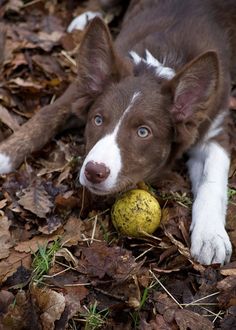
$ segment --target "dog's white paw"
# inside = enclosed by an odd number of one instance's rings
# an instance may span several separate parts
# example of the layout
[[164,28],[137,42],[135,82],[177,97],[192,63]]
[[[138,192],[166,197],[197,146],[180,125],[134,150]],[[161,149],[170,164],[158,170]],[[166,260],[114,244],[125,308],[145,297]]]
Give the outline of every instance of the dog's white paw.
[[83,31],[87,25],[89,21],[96,17],[102,17],[102,15],[100,12],[96,12],[88,11],[80,15],[73,19],[71,23],[69,25],[67,29],[67,32],[71,32],[74,30],[81,30]]
[[223,264],[229,262],[231,255],[232,251],[232,247],[227,233],[223,225],[218,224],[214,226],[214,220],[213,221],[212,226],[209,226],[202,224],[193,225],[191,229],[192,232],[191,237],[191,254],[194,259],[200,263],[207,265],[217,263]]
[[13,168],[10,157],[2,153],[0,153],[0,174],[5,174],[10,172],[14,169]]

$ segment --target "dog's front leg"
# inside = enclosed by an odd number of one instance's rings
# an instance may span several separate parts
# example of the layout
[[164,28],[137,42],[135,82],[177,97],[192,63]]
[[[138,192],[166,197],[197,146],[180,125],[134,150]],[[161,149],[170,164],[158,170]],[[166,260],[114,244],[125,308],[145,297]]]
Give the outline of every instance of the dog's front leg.
[[222,264],[229,261],[232,249],[228,235],[225,229],[225,221],[227,206],[227,184],[230,159],[226,151],[216,142],[212,141],[204,144],[195,146],[190,152],[190,158],[188,164],[189,173],[192,184],[192,189],[194,196],[194,200],[192,212],[191,237],[191,254],[196,260],[203,264],[220,263]]
[[[63,94],[55,102],[40,109],[33,117],[20,127],[20,129],[14,133],[7,139],[1,142],[0,147],[0,174],[8,173],[16,169],[31,153],[39,150],[57,134],[63,126],[69,117],[74,112],[79,114],[81,108],[83,110],[86,105],[86,100],[80,94],[77,79],[74,80]],[[83,117],[82,113],[81,109],[81,117]]]

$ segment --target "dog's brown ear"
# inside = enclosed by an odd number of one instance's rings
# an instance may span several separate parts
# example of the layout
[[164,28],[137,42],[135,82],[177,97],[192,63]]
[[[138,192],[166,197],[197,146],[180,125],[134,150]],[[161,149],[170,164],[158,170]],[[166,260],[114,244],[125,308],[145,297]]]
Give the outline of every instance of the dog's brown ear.
[[80,46],[78,57],[78,76],[81,87],[85,93],[92,95],[101,93],[104,87],[111,79],[115,80],[119,80],[121,76],[125,74],[126,68],[125,63],[121,62],[115,52],[111,35],[106,25],[102,19],[97,17],[92,20],[87,29]]
[[171,117],[173,122],[175,135],[173,143],[172,158],[174,159],[179,157],[195,143],[198,136],[198,128],[201,122],[208,117],[209,113],[213,106],[214,100],[217,96],[217,91],[219,83],[219,68],[218,57],[214,51],[210,51],[201,55],[186,65],[182,70],[177,73],[175,77],[163,86],[163,93],[167,93],[167,94],[171,101],[169,109]]
[[176,75],[166,86],[171,93],[173,102],[170,111],[175,122],[187,122],[190,120],[208,116],[207,115],[207,110],[210,104],[209,103],[215,95],[215,93],[218,87],[219,77],[219,67],[217,55],[214,51],[208,51],[195,59],[189,63],[179,72]]

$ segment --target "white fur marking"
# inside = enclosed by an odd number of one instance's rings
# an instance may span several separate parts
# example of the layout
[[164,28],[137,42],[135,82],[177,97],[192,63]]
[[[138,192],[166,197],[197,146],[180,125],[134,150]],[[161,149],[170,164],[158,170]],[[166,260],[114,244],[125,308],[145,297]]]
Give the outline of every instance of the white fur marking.
[[193,205],[191,231],[192,231],[191,240],[191,252],[193,257],[202,264],[221,263],[228,262],[230,258],[232,249],[228,235],[224,227],[227,205],[227,187],[228,173],[230,161],[229,156],[223,148],[215,142],[199,145],[193,148],[191,152],[191,157],[188,166],[192,183],[195,200]]
[[132,51],[129,53],[132,58],[132,59],[137,66],[140,62],[142,62],[146,64],[146,65],[154,67],[156,72],[156,75],[160,77],[168,80],[172,79],[175,75],[175,71],[172,69],[168,67],[164,66],[164,64],[161,64],[147,49],[146,52],[146,59],[141,58],[136,52]]
[[131,100],[129,105],[124,112],[121,117],[114,131],[114,133],[117,129],[117,133],[119,128],[121,124],[121,123],[123,120],[126,114],[129,112],[137,98],[139,97],[140,93],[141,92],[135,92]]
[[227,114],[227,112],[222,112],[212,121],[211,125],[204,138],[205,143],[206,142],[218,135],[222,130],[223,129],[222,125],[225,118]]
[[73,19],[71,23],[69,25],[67,29],[67,32],[71,32],[74,30],[81,30],[83,31],[87,25],[89,21],[96,17],[102,17],[102,14],[99,12],[94,12],[88,11],[80,15]]
[[[93,192],[104,194],[116,186],[118,176],[122,168],[122,161],[121,156],[120,149],[117,143],[117,138],[118,132],[125,115],[129,112],[140,93],[136,92],[133,96],[128,106],[122,115],[116,126],[111,134],[107,135],[97,142],[94,146],[90,151],[85,159],[80,172],[80,183],[85,186]],[[110,173],[108,177],[105,181],[98,184],[92,184],[86,179],[85,174],[85,165],[90,161],[100,163],[104,163],[106,167],[110,169]]]
[[129,53],[132,58],[133,62],[137,65],[138,64],[142,61],[142,59],[136,52],[132,51],[129,52]]
[[160,77],[164,78],[168,80],[172,79],[175,75],[175,71],[172,69],[168,67],[165,67],[164,64],[162,64],[155,58],[153,56],[147,49],[146,52],[146,62],[147,64],[156,68],[156,74]]
[[1,153],[0,154],[0,174],[4,174],[8,173],[12,171],[12,165],[10,159],[10,157]]

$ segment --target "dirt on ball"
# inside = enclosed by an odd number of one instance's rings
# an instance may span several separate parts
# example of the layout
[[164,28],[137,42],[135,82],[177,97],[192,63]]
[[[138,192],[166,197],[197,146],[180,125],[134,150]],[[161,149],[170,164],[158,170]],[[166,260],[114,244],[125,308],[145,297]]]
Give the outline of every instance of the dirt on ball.
[[114,204],[111,211],[111,216],[113,224],[117,231],[126,236],[137,237],[141,237],[146,235],[144,233],[151,234],[157,229],[160,224],[161,216],[161,209],[159,204],[157,200],[148,192],[144,190],[138,189],[134,189],[129,191],[128,191],[118,198]]

